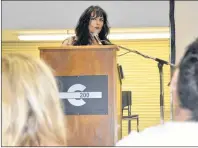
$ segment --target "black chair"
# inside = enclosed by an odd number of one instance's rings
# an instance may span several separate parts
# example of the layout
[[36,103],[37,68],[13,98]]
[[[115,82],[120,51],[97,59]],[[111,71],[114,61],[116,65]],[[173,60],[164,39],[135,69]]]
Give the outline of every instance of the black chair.
[[[122,91],[122,119],[124,120],[128,120],[128,135],[131,131],[131,120],[136,119],[137,121],[137,132],[139,132],[139,115],[135,114],[136,115],[132,115],[131,112],[132,98],[131,100],[132,92],[130,91]],[[127,110],[127,116],[124,116],[123,114],[124,110]]]

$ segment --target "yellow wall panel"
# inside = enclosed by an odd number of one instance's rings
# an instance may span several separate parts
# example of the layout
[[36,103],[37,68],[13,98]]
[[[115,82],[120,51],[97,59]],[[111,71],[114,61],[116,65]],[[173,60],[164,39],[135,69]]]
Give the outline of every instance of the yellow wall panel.
[[[129,53],[125,55],[118,57],[118,61],[120,65],[122,65],[124,73],[125,78],[122,85],[122,90],[132,90],[132,114],[139,114],[139,124],[140,130],[155,125],[160,124],[160,105],[159,107],[160,99],[160,94],[159,92],[160,88],[159,77],[159,73],[157,65],[157,62],[149,59],[146,59],[140,56],[133,53]],[[169,39],[161,39],[159,40],[125,40],[113,41],[113,43],[132,49],[134,49],[151,56],[160,58],[169,61],[170,50],[169,45]],[[59,46],[62,42],[2,42],[2,53],[4,54],[12,52],[16,52],[28,54],[32,55],[39,58],[39,52],[38,47],[43,46]],[[166,65],[163,66],[164,74],[164,106],[165,106],[164,110],[165,120],[170,120],[170,89],[167,85],[170,80],[170,67]],[[127,125],[128,127],[127,121],[122,121],[122,131],[123,129],[122,135],[124,136],[128,134]],[[132,123],[132,130],[136,130],[136,122],[135,119]],[[119,55],[126,52],[121,48],[117,54]]]
[[2,45],[2,52],[3,54],[10,53],[16,53],[14,52],[19,53],[27,54],[37,57],[39,57],[40,51],[39,53],[38,47],[47,46],[58,46],[62,43],[60,42],[3,42]]

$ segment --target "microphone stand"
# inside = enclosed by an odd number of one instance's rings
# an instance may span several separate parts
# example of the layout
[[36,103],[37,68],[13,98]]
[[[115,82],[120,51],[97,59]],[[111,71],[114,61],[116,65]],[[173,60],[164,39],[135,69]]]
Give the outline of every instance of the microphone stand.
[[[122,49],[129,51],[127,52],[132,52],[139,55],[143,56],[145,58],[151,59],[157,62],[158,62],[158,66],[160,79],[160,120],[162,125],[164,122],[164,87],[163,72],[163,68],[164,64],[169,65],[173,67],[175,67],[175,65],[164,60],[157,58],[149,56],[139,52],[139,51],[134,50],[130,49],[127,48],[122,46],[116,45],[117,46]],[[109,45],[114,45],[110,43],[109,43],[105,40],[102,41],[104,41]]]
[[158,62],[158,66],[160,78],[160,120],[162,125],[164,122],[164,87],[163,72],[163,68],[164,64],[169,65],[173,67],[175,67],[175,65],[168,62],[164,60],[157,58],[152,57],[141,53],[135,50],[133,50],[120,46],[118,46],[118,47],[128,51],[131,52],[135,53],[144,57],[145,58],[151,59],[157,62]]

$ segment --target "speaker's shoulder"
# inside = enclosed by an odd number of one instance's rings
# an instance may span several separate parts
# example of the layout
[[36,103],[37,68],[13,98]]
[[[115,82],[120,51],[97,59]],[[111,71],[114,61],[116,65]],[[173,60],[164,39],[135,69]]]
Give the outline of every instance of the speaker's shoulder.
[[69,45],[73,45],[74,43],[77,39],[77,37],[76,36],[72,36],[67,38],[62,42],[62,46]]

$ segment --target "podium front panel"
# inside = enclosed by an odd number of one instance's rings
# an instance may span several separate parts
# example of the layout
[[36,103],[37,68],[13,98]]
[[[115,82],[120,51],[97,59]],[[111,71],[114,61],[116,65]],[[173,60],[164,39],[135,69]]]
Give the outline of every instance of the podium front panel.
[[[112,48],[102,49],[91,49],[81,48],[83,49],[76,48],[76,50],[74,45],[73,49],[40,49],[40,56],[45,62],[51,66],[54,71],[54,75],[59,78],[64,77],[77,77],[102,76],[106,76],[107,80],[107,86],[99,86],[105,88],[102,89],[107,89],[107,114],[105,112],[89,114],[83,113],[76,114],[72,113],[65,115],[66,120],[67,134],[67,146],[113,146],[117,140],[118,135],[117,126],[117,86],[117,71],[116,50]],[[91,92],[98,91],[91,87],[97,86],[97,84],[93,85],[92,83],[88,91]],[[72,94],[79,98],[79,92]],[[105,105],[102,103],[98,103],[97,105]],[[68,87],[64,91],[64,92],[68,91]],[[77,98],[78,99],[86,100],[87,99]],[[100,110],[100,106],[96,109]],[[104,84],[105,82],[100,81]],[[82,84],[82,82],[78,84]],[[98,82],[98,86],[100,82]],[[106,107],[104,106],[103,109]]]

